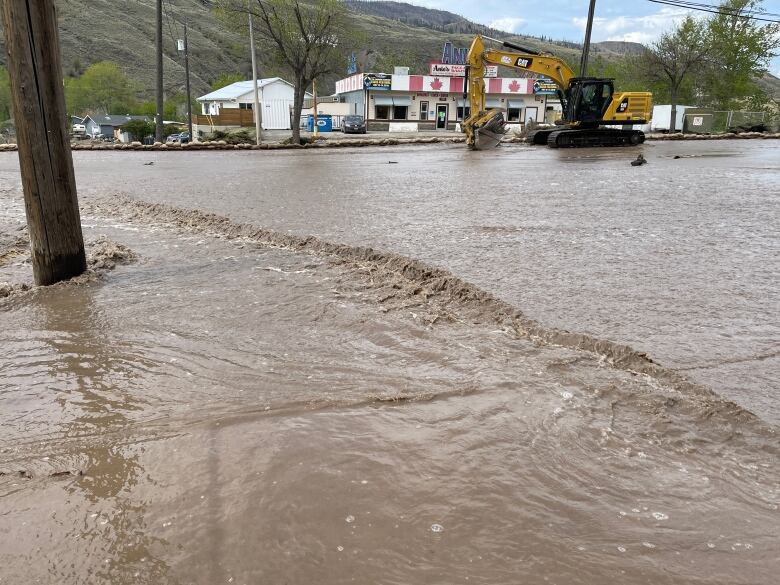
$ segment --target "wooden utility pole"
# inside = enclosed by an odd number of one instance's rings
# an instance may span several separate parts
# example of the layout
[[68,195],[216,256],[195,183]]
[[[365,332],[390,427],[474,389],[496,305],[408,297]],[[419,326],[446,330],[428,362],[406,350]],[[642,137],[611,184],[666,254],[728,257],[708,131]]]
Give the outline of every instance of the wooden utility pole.
[[156,106],[155,129],[155,137],[157,142],[163,142],[163,113],[164,109],[163,96],[163,46],[162,23],[162,0],[157,0],[156,13]]
[[254,33],[253,18],[252,12],[248,9],[249,25],[249,32],[251,55],[251,60],[254,90],[254,100],[253,105],[256,136],[256,144],[260,146],[262,138],[262,111],[260,105],[258,83],[256,52]]
[[187,105],[188,125],[188,129],[190,137],[190,141],[194,140],[193,134],[192,115],[191,89],[190,82],[189,54],[188,37],[187,24],[185,21],[184,26],[184,48],[186,87]]
[[590,0],[589,9],[586,26],[585,36],[581,58],[580,71],[579,77],[586,77],[589,58],[593,22],[594,18],[596,0]]
[[39,285],[49,285],[80,274],[86,269],[86,264],[65,106],[56,14],[53,0],[3,0],[3,21],[13,102],[19,156],[35,282]]

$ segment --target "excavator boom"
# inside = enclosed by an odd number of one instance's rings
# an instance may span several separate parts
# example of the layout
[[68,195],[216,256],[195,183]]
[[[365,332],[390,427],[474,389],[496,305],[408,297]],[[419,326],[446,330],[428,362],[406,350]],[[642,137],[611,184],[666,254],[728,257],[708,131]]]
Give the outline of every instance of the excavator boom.
[[[531,138],[536,145],[546,143],[551,146],[635,145],[644,141],[644,134],[637,130],[601,129],[600,125],[630,125],[646,123],[651,118],[652,96],[645,92],[615,93],[611,79],[577,78],[566,62],[555,56],[527,49],[508,42],[496,41],[509,50],[486,49],[482,35],[477,35],[472,43],[467,58],[470,114],[463,123],[468,145],[477,150],[495,147],[507,130],[501,109],[485,109],[485,69],[487,64],[500,65],[533,73],[551,80],[556,85],[563,110],[563,128],[539,130]],[[573,132],[584,133],[574,137]]]

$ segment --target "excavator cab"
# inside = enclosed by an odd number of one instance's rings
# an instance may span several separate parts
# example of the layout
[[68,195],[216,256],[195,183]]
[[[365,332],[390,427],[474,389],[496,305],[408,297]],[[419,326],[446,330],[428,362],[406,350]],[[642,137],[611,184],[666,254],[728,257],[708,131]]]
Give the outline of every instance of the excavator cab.
[[596,128],[604,119],[604,115],[611,103],[614,92],[613,79],[585,78],[574,78],[566,89],[564,119],[571,124],[576,124],[581,128]]

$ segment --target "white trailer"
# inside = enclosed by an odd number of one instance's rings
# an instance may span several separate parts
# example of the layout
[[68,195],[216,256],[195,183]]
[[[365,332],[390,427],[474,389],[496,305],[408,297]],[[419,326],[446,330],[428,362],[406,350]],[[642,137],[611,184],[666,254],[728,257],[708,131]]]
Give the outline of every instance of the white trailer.
[[[672,105],[656,105],[653,107],[652,120],[650,126],[651,131],[656,132],[660,132],[669,131],[671,127],[671,115]],[[696,106],[676,105],[676,111],[675,132],[682,132],[685,111]]]

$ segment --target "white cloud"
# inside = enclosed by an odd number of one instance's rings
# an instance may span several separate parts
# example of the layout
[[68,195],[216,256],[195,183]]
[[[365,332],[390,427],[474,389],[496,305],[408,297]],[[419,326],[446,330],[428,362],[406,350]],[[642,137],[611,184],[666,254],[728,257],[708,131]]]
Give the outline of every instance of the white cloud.
[[[683,20],[690,12],[686,10],[673,8],[663,8],[657,13],[641,16],[620,16],[612,18],[595,17],[593,27],[593,37],[595,41],[604,40],[616,40],[634,42],[646,44],[658,38],[662,33],[670,30]],[[576,17],[571,20],[583,33],[588,19]]]
[[518,17],[506,17],[504,18],[496,19],[489,23],[488,26],[495,29],[511,33],[515,33],[517,32],[526,25],[526,20]]

